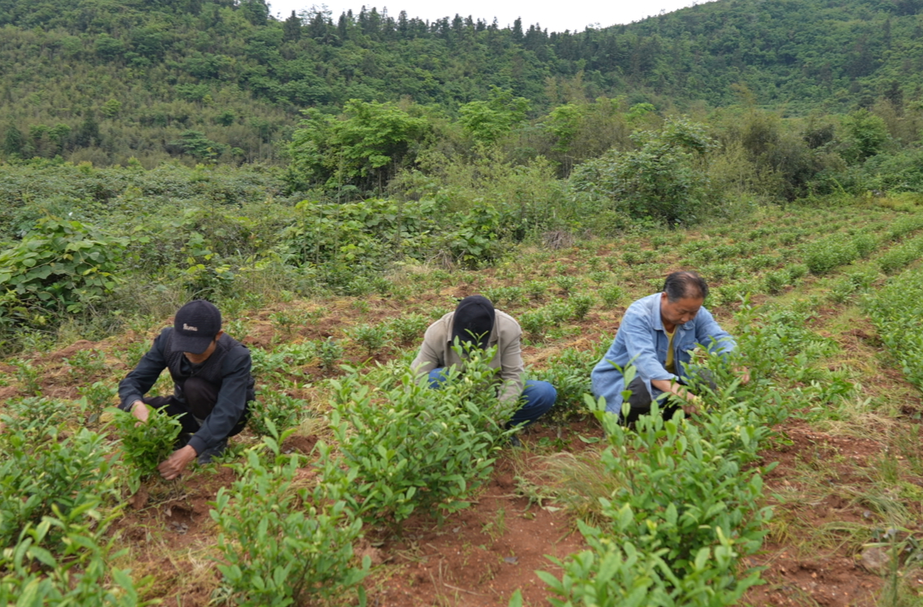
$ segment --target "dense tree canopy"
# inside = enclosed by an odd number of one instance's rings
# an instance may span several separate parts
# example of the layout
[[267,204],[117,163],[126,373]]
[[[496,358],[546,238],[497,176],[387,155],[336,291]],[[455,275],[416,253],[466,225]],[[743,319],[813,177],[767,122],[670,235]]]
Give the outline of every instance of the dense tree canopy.
[[[430,22],[373,8],[336,16],[314,8],[276,20],[262,0],[160,0],[156,2],[96,0],[0,0],[0,143],[5,157],[62,157],[99,164],[125,163],[134,155],[148,167],[172,157],[211,162],[277,161],[304,108],[336,115],[349,100],[383,103],[404,100],[463,116],[474,138],[496,141],[510,120],[529,108],[531,118],[564,104],[624,96],[630,105],[649,103],[658,110],[724,106],[738,101],[744,89],[757,104],[799,114],[818,109],[847,113],[887,97],[898,113],[919,102],[923,80],[923,25],[916,0],[881,2],[869,0],[720,0],[622,26],[558,33],[518,20],[509,29],[459,14]],[[499,116],[495,90],[521,101],[511,116]],[[566,129],[564,113],[557,113],[554,124]]]

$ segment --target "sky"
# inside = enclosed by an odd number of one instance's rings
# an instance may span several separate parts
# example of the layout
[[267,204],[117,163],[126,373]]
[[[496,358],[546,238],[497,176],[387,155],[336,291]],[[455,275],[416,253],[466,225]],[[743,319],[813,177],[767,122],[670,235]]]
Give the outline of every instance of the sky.
[[333,0],[323,3],[315,3],[302,0],[267,0],[271,13],[285,19],[293,11],[300,12],[307,9],[324,6],[331,12],[334,23],[340,14],[350,9],[357,15],[364,4],[369,11],[374,5],[380,12],[387,7],[388,14],[396,18],[402,9],[410,16],[432,21],[447,16],[451,18],[457,13],[464,17],[471,15],[475,20],[482,19],[490,23],[496,17],[501,28],[512,24],[517,17],[521,17],[524,29],[533,24],[538,23],[550,32],[583,31],[586,26],[605,27],[617,24],[626,24],[665,12],[669,12],[704,2],[692,0],[657,0],[641,1],[617,0],[606,2],[598,0],[572,0],[563,2],[559,0],[508,0],[504,1],[470,0],[454,3],[425,0]]

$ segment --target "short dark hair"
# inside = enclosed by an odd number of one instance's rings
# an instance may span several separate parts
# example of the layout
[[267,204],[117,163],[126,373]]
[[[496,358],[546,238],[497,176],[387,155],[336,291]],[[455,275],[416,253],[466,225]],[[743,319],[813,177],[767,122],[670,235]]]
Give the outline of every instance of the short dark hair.
[[667,294],[667,297],[670,302],[675,302],[683,298],[707,298],[709,291],[708,285],[703,278],[693,271],[678,271],[669,274],[664,283],[663,292]]

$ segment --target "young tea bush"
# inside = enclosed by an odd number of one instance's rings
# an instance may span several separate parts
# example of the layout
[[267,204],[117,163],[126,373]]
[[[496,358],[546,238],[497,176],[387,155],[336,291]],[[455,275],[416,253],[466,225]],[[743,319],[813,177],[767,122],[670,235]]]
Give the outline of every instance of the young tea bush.
[[819,275],[825,274],[837,267],[852,262],[860,256],[854,241],[848,240],[841,235],[833,235],[808,244],[805,248],[804,261],[812,274]]
[[176,442],[182,427],[180,421],[175,417],[166,414],[163,408],[155,409],[149,407],[149,417],[147,423],[141,423],[130,413],[117,409],[112,409],[116,418],[114,422],[122,441],[123,458],[130,467],[129,488],[132,492],[137,491],[141,481],[156,472],[157,466],[168,458],[174,451]]
[[299,455],[281,455],[280,436],[269,422],[270,435],[263,439],[269,454],[269,464],[262,459],[257,448],[247,451],[247,463],[234,465],[239,477],[230,490],[220,488],[211,515],[219,527],[218,545],[223,558],[218,567],[230,592],[230,603],[242,606],[315,604],[315,600],[342,596],[345,591],[356,588],[361,605],[365,604],[364,591],[360,583],[367,573],[370,563],[367,555],[359,568],[353,566],[353,543],[361,533],[362,521],[352,516],[340,494],[343,485],[321,484],[312,492],[294,484],[301,460]]
[[[579,526],[591,550],[574,556],[562,564],[565,573],[561,579],[544,572],[541,577],[560,598],[550,601],[556,606],[590,603],[601,605],[698,605],[711,607],[736,604],[746,590],[760,579],[757,572],[750,570],[738,576],[738,559],[759,549],[770,510],[757,507],[763,490],[759,469],[744,469],[741,465],[756,459],[760,441],[769,433],[760,415],[760,400],[754,395],[735,395],[736,383],[706,399],[711,409],[699,414],[701,425],[688,424],[679,417],[664,421],[655,403],[650,415],[641,416],[632,431],[618,424],[615,416],[605,412],[605,400],[595,401],[587,395],[587,405],[606,427],[609,446],[600,453],[600,462],[617,488],[608,499],[600,499],[599,518],[606,522],[598,527],[583,523]],[[626,382],[633,378],[633,370],[627,370]]]
[[366,377],[353,373],[342,380],[331,382],[336,394],[330,423],[340,446],[340,459],[323,461],[323,482],[337,482],[345,476],[351,489],[350,504],[369,522],[399,524],[418,508],[430,512],[452,512],[467,506],[466,498],[488,478],[495,460],[498,441],[509,432],[500,425],[511,416],[515,403],[501,405],[495,395],[494,371],[486,365],[492,353],[472,352],[467,358],[464,372],[450,371],[439,389],[420,384],[421,378],[405,365],[389,365],[376,370]]
[[[114,482],[108,475],[112,464],[104,437],[85,429],[65,438],[59,425],[47,425],[43,422],[25,422],[5,416],[2,422],[8,426],[0,436],[0,445],[3,455],[0,467],[0,542],[7,547],[17,543],[25,529],[40,523],[43,517],[54,515],[88,524],[100,516],[94,510],[104,501],[115,497]],[[59,530],[55,527],[53,535]]]
[[919,388],[923,390],[923,332],[911,329],[918,327],[920,319],[923,315],[923,274],[911,268],[894,279],[877,293],[868,297],[865,302],[865,309],[876,326],[882,340],[892,355],[898,360],[907,379]]
[[290,396],[282,392],[270,389],[263,389],[257,394],[257,399],[249,404],[250,411],[249,424],[251,429],[260,436],[271,436],[270,424],[282,433],[297,424],[301,416],[307,409],[307,402]]

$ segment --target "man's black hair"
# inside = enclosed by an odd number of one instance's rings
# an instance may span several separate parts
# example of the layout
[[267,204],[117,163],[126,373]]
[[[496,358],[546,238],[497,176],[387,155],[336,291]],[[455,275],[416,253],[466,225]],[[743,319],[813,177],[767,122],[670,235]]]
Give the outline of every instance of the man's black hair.
[[683,298],[707,298],[709,291],[708,286],[704,279],[695,272],[691,271],[678,271],[672,273],[666,278],[663,289],[671,303]]

